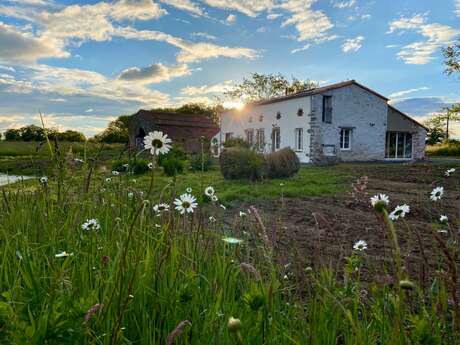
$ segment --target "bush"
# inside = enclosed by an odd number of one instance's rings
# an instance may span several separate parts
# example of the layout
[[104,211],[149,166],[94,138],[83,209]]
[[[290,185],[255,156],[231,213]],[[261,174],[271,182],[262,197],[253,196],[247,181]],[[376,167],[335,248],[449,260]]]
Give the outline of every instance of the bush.
[[460,157],[460,142],[457,140],[449,140],[449,142],[445,142],[443,143],[430,146],[427,147],[427,154],[431,156],[447,156]]
[[237,147],[249,149],[251,148],[248,142],[241,138],[236,137],[238,138],[233,138],[226,140],[223,144],[224,148]]
[[192,171],[208,171],[210,167],[211,167],[213,163],[213,159],[211,155],[208,153],[204,153],[206,154],[196,154],[191,156],[190,159],[190,167]]
[[221,153],[219,161],[222,174],[225,179],[249,179],[253,181],[262,179],[265,174],[265,161],[263,155],[260,154],[250,149],[233,147],[226,149]]
[[178,158],[179,157],[173,156],[169,156],[171,157],[166,157],[162,162],[162,166],[164,170],[164,172],[167,176],[172,177],[176,176],[178,174],[183,173],[185,165],[185,161]]
[[115,170],[121,172],[131,172],[136,175],[145,173],[145,172],[149,171],[148,161],[143,159],[137,159],[130,162],[126,160],[119,160],[115,162],[112,166],[112,170]]
[[280,150],[266,155],[265,158],[268,178],[279,178],[290,177],[294,175],[299,171],[300,167],[300,161],[297,155],[292,149],[288,148],[284,148]]

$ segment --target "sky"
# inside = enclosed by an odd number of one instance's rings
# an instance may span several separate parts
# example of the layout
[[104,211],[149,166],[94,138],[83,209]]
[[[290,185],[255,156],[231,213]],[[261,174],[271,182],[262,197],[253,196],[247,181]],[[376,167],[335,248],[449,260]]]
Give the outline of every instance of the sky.
[[[103,130],[108,122],[123,114],[132,114],[141,108],[174,107],[189,102],[214,102],[215,98],[253,72],[266,73],[281,73],[289,77],[314,80],[322,85],[353,79],[390,98],[393,105],[419,120],[425,119],[442,108],[460,100],[460,78],[445,75],[441,48],[460,38],[460,0],[132,0],[100,1],[80,0],[0,0],[0,131],[39,122],[39,111],[44,114],[46,125],[62,130],[75,129],[91,136]],[[456,133],[460,137],[460,124]]]

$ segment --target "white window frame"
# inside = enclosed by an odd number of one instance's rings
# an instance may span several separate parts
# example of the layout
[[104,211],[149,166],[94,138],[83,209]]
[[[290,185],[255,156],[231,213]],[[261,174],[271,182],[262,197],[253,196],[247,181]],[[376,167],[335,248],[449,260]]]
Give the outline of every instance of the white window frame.
[[277,127],[273,129],[273,139],[272,137],[273,142],[272,144],[274,148],[275,151],[280,149],[281,145],[281,132],[279,127]]
[[[340,129],[339,138],[339,142],[340,150],[343,151],[350,151],[352,146],[352,128],[342,128]],[[345,146],[345,132],[348,132],[348,147]]]
[[304,141],[303,134],[303,128],[296,128],[294,131],[294,138],[295,142],[294,147],[295,147],[295,151],[299,152],[303,151],[303,146]]
[[[409,132],[389,131],[386,133],[385,152],[385,159],[388,160],[412,160],[413,154],[414,156],[414,145],[413,141],[414,135]],[[390,141],[388,140],[388,136],[392,133],[396,134],[395,135],[395,157],[387,157],[387,151],[389,151]],[[411,148],[410,157],[406,157],[406,138],[408,134],[411,135]],[[404,138],[403,143],[403,157],[399,157],[398,155],[399,141],[399,136],[401,136]]]
[[256,130],[256,147],[259,151],[263,151],[265,146],[265,132],[264,128],[260,128]]

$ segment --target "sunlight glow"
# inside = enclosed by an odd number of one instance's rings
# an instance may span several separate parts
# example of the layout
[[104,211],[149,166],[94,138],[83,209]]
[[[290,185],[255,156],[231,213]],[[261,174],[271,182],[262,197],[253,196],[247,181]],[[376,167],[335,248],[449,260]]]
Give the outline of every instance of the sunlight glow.
[[246,105],[242,102],[236,101],[226,101],[228,102],[224,102],[223,105],[225,108],[230,109],[234,108],[240,110]]

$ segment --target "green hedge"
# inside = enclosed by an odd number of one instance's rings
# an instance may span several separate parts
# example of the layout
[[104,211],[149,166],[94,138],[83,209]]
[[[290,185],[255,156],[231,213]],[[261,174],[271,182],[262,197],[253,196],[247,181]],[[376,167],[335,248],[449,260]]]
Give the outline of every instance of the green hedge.
[[300,161],[297,155],[292,149],[288,148],[284,148],[280,150],[266,155],[265,155],[267,174],[268,178],[279,178],[290,177],[294,175],[299,171],[300,167]]
[[221,171],[225,179],[249,179],[253,181],[260,180],[265,176],[265,161],[263,155],[249,149],[238,147],[233,147],[224,150],[221,154],[219,160]]

